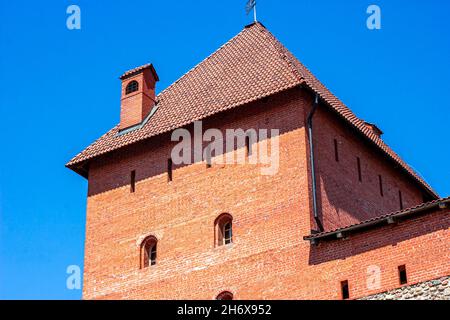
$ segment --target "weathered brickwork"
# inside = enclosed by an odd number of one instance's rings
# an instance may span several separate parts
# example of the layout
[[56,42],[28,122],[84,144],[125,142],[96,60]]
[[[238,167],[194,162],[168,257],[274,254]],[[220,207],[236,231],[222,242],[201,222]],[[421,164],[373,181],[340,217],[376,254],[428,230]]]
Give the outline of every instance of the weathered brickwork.
[[376,295],[364,298],[361,300],[450,300],[450,277],[444,277],[442,278],[422,283],[411,286],[407,286],[394,290]]
[[[174,167],[173,182],[168,182],[167,162],[174,144],[170,142],[170,135],[163,135],[115,152],[92,161],[89,168],[89,191],[87,215],[83,298],[88,299],[213,299],[222,291],[231,291],[236,299],[341,299],[340,282],[348,279],[351,299],[363,297],[399,287],[397,266],[407,265],[409,283],[413,284],[450,275],[449,218],[448,211],[441,210],[394,225],[372,230],[338,241],[324,242],[314,247],[302,238],[316,228],[311,217],[311,184],[305,121],[313,99],[306,91],[297,88],[205,120],[204,128],[280,129],[280,168],[275,176],[262,176],[258,165],[214,165],[208,169],[205,163]],[[320,185],[321,216],[328,229],[345,225],[399,209],[395,196],[397,188],[402,190],[405,208],[422,202],[421,189],[393,168],[393,166],[319,107],[315,127]],[[214,221],[222,212],[233,215],[233,245],[216,248],[214,242]],[[140,270],[140,244],[149,234],[158,238],[158,257],[156,265]],[[381,271],[380,288],[367,287],[370,266],[377,266]],[[360,156],[363,166],[363,183],[355,179],[356,156]],[[381,173],[386,181],[384,198],[380,198],[376,177]],[[333,140],[339,138],[341,159],[335,164]],[[137,182],[135,192],[130,194],[130,174],[135,169]]]

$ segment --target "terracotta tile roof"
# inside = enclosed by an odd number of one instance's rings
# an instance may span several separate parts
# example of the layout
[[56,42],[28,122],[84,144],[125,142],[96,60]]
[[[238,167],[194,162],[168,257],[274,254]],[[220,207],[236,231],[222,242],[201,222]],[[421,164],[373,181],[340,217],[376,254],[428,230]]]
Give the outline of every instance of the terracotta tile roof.
[[347,234],[358,231],[365,230],[371,227],[375,227],[380,225],[388,219],[390,218],[397,219],[403,219],[411,216],[416,213],[421,213],[435,209],[441,206],[445,209],[450,209],[450,197],[441,199],[435,200],[431,202],[421,204],[414,207],[384,215],[373,218],[356,224],[341,228],[337,229],[314,234],[304,237],[304,240],[308,240],[335,239],[337,234]]
[[[438,197],[428,184],[403,161],[376,135],[335,96],[260,23],[255,23],[245,28],[236,36],[158,95],[158,111],[139,129],[120,135],[118,125],[108,132],[71,160],[66,166],[81,174],[83,164],[96,157],[137,142],[167,132],[232,108],[237,107],[297,86],[305,85],[315,92],[344,119],[393,160],[436,198]],[[125,76],[141,68],[146,68],[151,65],[146,65],[123,74]]]

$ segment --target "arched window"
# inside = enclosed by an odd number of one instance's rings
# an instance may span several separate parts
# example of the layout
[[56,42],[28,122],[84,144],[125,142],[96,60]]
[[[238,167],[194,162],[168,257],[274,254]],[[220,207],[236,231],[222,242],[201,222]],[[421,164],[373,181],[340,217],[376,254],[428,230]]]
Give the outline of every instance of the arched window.
[[233,294],[230,292],[226,291],[221,293],[216,297],[216,300],[233,300]]
[[134,92],[138,91],[139,87],[139,85],[137,81],[132,81],[129,83],[128,84],[126,88],[126,93],[127,95]]
[[232,229],[233,217],[229,214],[223,214],[217,218],[215,222],[215,230],[216,246],[220,246],[229,245],[233,243],[233,233]]
[[141,247],[141,268],[147,268],[147,267],[156,265],[157,259],[157,241],[156,237],[152,236],[149,236],[142,242]]

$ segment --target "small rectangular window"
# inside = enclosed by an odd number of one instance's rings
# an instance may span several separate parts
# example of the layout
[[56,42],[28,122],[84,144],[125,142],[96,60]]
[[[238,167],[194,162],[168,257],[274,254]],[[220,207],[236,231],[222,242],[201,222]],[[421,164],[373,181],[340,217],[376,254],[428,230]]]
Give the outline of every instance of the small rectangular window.
[[403,192],[399,191],[399,200],[400,210],[403,210],[404,209],[403,200],[402,193]]
[[407,284],[408,283],[407,276],[406,266],[404,265],[398,267],[399,279],[401,285]]
[[168,169],[168,182],[172,182],[173,180],[173,164],[172,159],[168,159],[168,163],[167,167],[168,165],[167,171]]
[[341,284],[341,295],[343,300],[346,300],[350,298],[349,290],[349,286],[348,281],[342,281]]
[[135,193],[135,189],[136,177],[136,171],[132,171],[131,173],[130,186],[130,191],[131,193]]
[[335,156],[335,161],[338,162],[339,162],[339,157],[338,142],[335,138],[334,140],[334,144]]
[[359,182],[362,182],[362,176],[361,165],[361,161],[359,157],[357,157],[357,164],[358,176]]
[[382,177],[383,176],[379,175],[379,182],[380,194],[383,198],[384,194],[383,185]]

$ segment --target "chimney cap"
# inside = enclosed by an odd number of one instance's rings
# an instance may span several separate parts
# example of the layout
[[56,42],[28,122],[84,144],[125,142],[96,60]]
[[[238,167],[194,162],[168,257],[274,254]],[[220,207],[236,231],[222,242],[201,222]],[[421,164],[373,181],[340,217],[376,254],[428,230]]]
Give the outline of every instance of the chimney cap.
[[156,81],[159,81],[159,78],[153,65],[154,64],[149,63],[136,68],[130,70],[124,73],[120,78],[122,80],[124,80],[133,76],[147,69],[150,69]]

